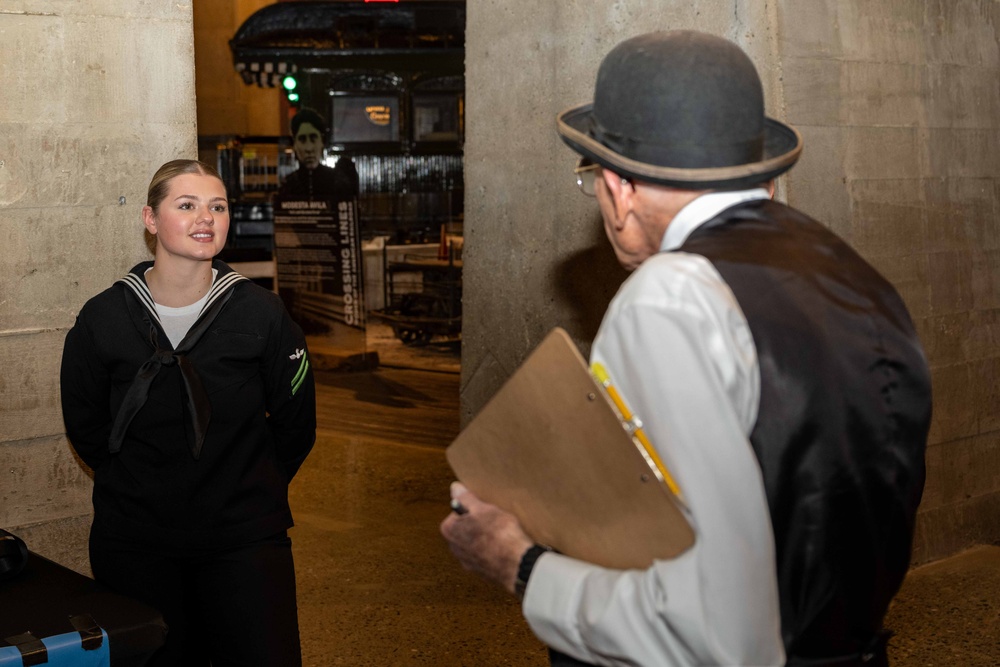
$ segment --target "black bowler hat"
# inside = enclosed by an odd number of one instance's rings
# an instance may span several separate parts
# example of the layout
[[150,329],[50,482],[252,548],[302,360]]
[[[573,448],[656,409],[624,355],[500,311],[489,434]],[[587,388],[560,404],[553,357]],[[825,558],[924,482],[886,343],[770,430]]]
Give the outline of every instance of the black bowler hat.
[[557,116],[558,133],[573,150],[620,175],[647,182],[689,189],[736,189],[763,183],[791,168],[802,151],[802,136],[792,127],[765,116],[761,82],[752,61],[739,47],[725,39],[693,31],[648,33],[622,42],[606,55],[599,68],[593,103],[570,108]]

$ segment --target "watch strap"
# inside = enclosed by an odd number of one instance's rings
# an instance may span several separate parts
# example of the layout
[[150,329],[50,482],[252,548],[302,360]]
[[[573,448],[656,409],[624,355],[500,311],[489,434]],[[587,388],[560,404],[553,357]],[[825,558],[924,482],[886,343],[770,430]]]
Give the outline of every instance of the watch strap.
[[526,590],[527,584],[538,558],[543,554],[552,550],[547,547],[537,544],[535,544],[525,551],[520,561],[515,584],[515,593],[519,599],[523,599]]

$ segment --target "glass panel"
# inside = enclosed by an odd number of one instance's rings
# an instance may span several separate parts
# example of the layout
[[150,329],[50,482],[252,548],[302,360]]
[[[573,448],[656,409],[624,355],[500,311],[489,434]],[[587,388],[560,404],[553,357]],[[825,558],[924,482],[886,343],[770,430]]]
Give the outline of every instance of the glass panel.
[[416,141],[461,141],[460,98],[459,93],[423,93],[412,95],[413,111],[413,136]]

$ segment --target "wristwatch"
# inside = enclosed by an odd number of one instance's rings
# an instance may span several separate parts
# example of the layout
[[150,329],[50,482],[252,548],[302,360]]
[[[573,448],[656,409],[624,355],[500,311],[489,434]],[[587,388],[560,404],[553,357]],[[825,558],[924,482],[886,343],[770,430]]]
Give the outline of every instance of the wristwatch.
[[523,599],[528,581],[538,558],[544,553],[552,550],[547,547],[538,544],[534,544],[523,555],[520,562],[515,583],[515,593],[518,599]]

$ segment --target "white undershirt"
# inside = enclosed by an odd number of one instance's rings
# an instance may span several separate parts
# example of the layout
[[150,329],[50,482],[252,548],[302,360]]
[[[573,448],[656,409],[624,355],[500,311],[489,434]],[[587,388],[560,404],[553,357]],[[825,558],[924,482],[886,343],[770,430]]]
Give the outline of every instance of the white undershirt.
[[[182,307],[169,307],[155,302],[156,310],[160,323],[172,345],[176,349],[196,321],[208,299],[211,290],[207,290],[203,297],[196,302]],[[217,269],[213,269],[213,284],[218,273]]]

